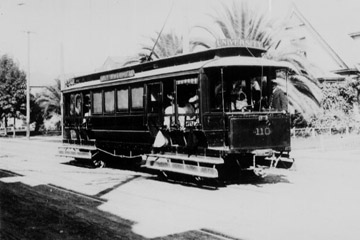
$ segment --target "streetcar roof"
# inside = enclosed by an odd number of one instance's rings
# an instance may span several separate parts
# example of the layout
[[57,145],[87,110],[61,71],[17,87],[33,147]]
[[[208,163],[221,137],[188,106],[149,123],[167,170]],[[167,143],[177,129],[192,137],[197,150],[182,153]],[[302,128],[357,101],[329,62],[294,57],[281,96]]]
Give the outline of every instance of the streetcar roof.
[[287,68],[292,69],[291,64],[284,62],[279,62],[262,58],[255,57],[235,56],[230,57],[216,58],[209,60],[196,62],[168,67],[159,68],[151,70],[139,72],[135,72],[135,76],[107,81],[96,80],[78,83],[68,87],[63,90],[65,92],[71,92],[86,89],[92,89],[100,87],[107,87],[122,84],[134,83],[154,80],[155,79],[161,79],[171,77],[177,77],[194,74],[198,74],[200,69],[212,68],[219,67],[252,67],[277,68],[275,69]]
[[232,66],[257,67],[262,67],[283,68],[287,68],[292,69],[292,65],[286,62],[283,62],[275,61],[263,58],[251,57],[241,57],[235,56],[231,57],[219,58],[213,61],[210,61],[204,66],[208,68],[211,67]]

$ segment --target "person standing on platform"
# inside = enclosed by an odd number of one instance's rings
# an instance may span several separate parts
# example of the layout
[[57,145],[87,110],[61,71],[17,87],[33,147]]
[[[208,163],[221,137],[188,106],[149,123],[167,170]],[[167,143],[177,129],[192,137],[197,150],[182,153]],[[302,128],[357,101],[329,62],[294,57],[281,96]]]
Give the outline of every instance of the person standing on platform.
[[279,81],[285,81],[284,79],[280,79],[278,78],[272,81],[272,94],[270,98],[270,109],[272,109],[276,111],[287,112],[288,108],[288,100],[286,95],[283,90],[279,87]]

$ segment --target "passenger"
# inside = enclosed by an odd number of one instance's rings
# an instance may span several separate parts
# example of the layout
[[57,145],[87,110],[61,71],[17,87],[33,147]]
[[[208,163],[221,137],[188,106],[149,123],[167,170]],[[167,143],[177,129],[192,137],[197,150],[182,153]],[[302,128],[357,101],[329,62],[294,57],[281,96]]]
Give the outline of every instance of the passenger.
[[195,95],[189,99],[189,104],[187,104],[191,106],[192,111],[190,115],[186,117],[187,122],[186,125],[189,126],[197,126],[199,122],[198,113],[199,115],[199,96],[197,95]]
[[170,128],[172,120],[171,122],[172,115],[175,113],[174,96],[171,94],[167,94],[167,97],[170,101],[170,106],[166,107],[165,110],[165,114],[164,121],[163,125],[167,127],[165,128]]
[[83,125],[87,126],[88,121],[90,120],[87,118],[91,116],[91,106],[90,97],[89,95],[85,95],[84,100],[84,108],[83,106],[84,113],[83,122],[82,120]]
[[216,84],[215,91],[215,105],[214,103],[215,109],[221,109],[222,107],[222,98],[224,94],[225,96],[226,92],[226,84],[224,87],[221,82],[219,82]]
[[274,79],[276,80],[272,80],[272,94],[270,98],[270,108],[276,111],[279,111],[286,112],[287,110],[288,101],[286,96],[282,89],[278,86],[281,81],[285,81],[286,80],[279,78]]
[[184,105],[184,110],[185,114],[190,115],[194,115],[198,109],[199,105],[198,102],[199,98],[195,91],[193,91],[188,98],[187,102]]
[[86,95],[85,97],[84,104],[84,116],[86,117],[91,116],[91,107],[90,96]]
[[187,103],[183,106],[185,107],[179,107],[178,109],[179,115],[180,113],[188,115],[193,115],[195,112],[195,110],[192,104],[191,103]]
[[[185,127],[185,121],[188,120],[196,120],[196,115],[199,111],[199,101],[198,103],[199,97],[195,94],[187,100],[183,99],[184,100],[178,99],[181,102],[177,106],[178,119],[178,123],[182,129]],[[170,101],[171,105],[165,108],[164,127],[165,125],[168,129],[172,124],[176,122],[171,120],[175,117],[175,110],[174,97],[171,95],[167,95],[168,99],[170,99]]]
[[197,95],[194,96],[189,99],[189,102],[192,106],[194,110],[195,115],[197,113],[199,113],[199,96]]
[[70,97],[70,112],[69,112],[71,116],[75,115],[75,96],[72,94]]
[[169,139],[167,137],[166,138],[164,134],[160,129],[156,135],[153,145],[154,148],[161,148],[167,146],[169,143]]
[[185,106],[187,107],[178,107],[178,117],[180,128],[184,128],[185,126],[185,120],[186,116],[184,116],[188,114],[192,111],[191,106],[187,105]]
[[261,90],[258,81],[255,79],[257,78],[252,78],[251,81],[251,103],[254,111],[259,111],[260,107]]
[[81,113],[81,105],[82,105],[81,101],[81,97],[80,95],[76,95],[75,100],[75,111],[76,115],[80,115]]
[[243,110],[248,106],[247,97],[244,91],[243,90],[246,86],[246,84],[244,80],[242,80],[241,83],[238,81],[235,83],[233,88],[232,93],[231,109],[234,110]]

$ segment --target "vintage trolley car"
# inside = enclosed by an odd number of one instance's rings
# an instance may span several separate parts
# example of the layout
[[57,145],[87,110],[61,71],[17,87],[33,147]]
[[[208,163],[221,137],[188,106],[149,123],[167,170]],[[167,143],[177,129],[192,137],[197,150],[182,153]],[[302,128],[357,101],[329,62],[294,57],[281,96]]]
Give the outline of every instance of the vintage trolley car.
[[124,67],[108,71],[93,73],[68,80],[63,91],[63,144],[59,149],[60,155],[80,159],[88,159],[101,164],[109,159],[142,159],[143,167],[156,170],[166,174],[173,173],[200,178],[222,179],[234,174],[239,174],[241,170],[252,170],[260,176],[264,169],[279,167],[290,168],[294,159],[289,158],[290,149],[290,114],[286,111],[277,111],[269,108],[272,81],[280,70],[286,74],[290,68],[286,63],[272,61],[261,57],[264,51],[257,44],[246,47],[231,47],[225,46],[200,52],[186,54]]

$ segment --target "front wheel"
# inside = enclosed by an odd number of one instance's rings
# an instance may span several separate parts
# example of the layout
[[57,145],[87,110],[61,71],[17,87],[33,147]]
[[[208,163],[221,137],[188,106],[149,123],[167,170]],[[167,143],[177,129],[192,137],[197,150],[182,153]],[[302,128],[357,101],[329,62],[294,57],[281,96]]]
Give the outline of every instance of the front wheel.
[[106,167],[106,165],[104,161],[100,160],[94,160],[93,163],[96,168],[102,168]]

